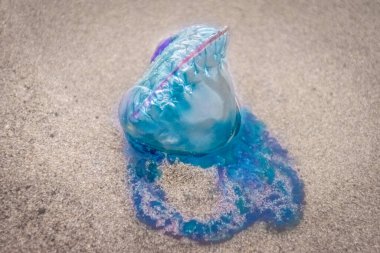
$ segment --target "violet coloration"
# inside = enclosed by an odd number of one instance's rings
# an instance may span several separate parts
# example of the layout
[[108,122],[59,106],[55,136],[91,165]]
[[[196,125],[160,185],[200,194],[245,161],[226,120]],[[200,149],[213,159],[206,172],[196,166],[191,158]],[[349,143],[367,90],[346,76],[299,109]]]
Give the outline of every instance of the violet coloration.
[[[259,221],[263,221],[273,228],[284,229],[298,224],[302,216],[304,197],[303,184],[292,167],[286,150],[268,133],[264,123],[259,120],[247,109],[238,106],[226,60],[228,33],[227,29],[218,29],[207,26],[192,26],[165,40],[159,45],[153,56],[148,70],[133,88],[123,97],[119,110],[119,116],[127,142],[125,150],[128,161],[127,173],[137,217],[151,228],[159,229],[175,237],[185,237],[201,242],[219,242],[230,238],[238,232]],[[174,164],[179,162],[206,169],[217,168],[217,175],[215,184],[222,198],[217,214],[207,220],[202,220],[185,216],[167,201],[167,197],[159,182],[166,164]]]

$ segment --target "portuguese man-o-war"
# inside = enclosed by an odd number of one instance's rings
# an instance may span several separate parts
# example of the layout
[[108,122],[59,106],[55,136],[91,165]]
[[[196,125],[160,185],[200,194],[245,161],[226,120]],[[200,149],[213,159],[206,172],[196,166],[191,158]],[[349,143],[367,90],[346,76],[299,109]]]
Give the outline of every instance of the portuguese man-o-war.
[[[123,98],[119,108],[119,116],[126,140],[125,152],[128,161],[127,177],[137,218],[151,228],[161,230],[166,234],[179,238],[184,237],[204,243],[224,241],[256,222],[266,222],[269,226],[280,230],[292,227],[298,224],[302,216],[304,199],[303,184],[292,167],[286,150],[271,136],[262,122],[246,108],[240,108],[236,98],[226,60],[226,51],[228,43],[228,30],[199,25],[187,28],[161,42],[152,57],[149,68],[140,80]],[[218,213],[207,219],[186,216],[168,201],[167,194],[160,183],[165,167],[178,163],[195,166],[205,170],[216,169],[215,186],[221,198],[219,204]]]

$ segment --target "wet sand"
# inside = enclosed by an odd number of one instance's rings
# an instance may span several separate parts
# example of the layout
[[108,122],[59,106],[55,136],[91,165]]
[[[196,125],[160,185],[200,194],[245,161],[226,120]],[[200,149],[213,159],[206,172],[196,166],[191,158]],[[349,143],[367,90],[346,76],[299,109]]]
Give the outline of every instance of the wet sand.
[[[376,1],[317,1],[313,3],[300,1],[140,1],[85,2],[67,1],[16,1],[2,0],[0,4],[0,252],[252,252],[380,252],[380,149],[380,3]],[[304,218],[296,228],[283,232],[267,231],[263,224],[254,225],[227,242],[207,246],[184,240],[178,240],[149,229],[136,220],[125,178],[126,162],[123,153],[123,142],[116,115],[118,103],[123,92],[132,86],[143,73],[158,42],[184,26],[199,23],[230,27],[231,36],[228,57],[240,101],[266,123],[270,131],[289,152],[305,184],[306,202]],[[176,176],[169,176],[165,182],[165,188],[179,189]],[[200,210],[191,208],[197,201],[183,201],[183,207],[202,215]],[[179,190],[171,195],[178,206],[184,198]],[[189,183],[189,194],[200,194]]]

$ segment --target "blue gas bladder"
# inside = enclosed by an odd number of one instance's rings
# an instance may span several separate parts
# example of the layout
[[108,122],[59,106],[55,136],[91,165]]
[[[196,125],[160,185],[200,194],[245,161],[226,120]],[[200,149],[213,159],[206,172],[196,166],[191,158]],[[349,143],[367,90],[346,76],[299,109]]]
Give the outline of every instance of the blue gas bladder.
[[204,154],[225,145],[238,130],[240,123],[239,111],[230,75],[225,58],[227,46],[227,31],[203,26],[196,26],[185,30],[177,35],[165,40],[162,46],[156,50],[162,54],[155,56],[148,70],[143,77],[129,92],[123,100],[120,109],[120,119],[125,132],[130,139],[149,145],[159,150],[170,152],[200,154]]

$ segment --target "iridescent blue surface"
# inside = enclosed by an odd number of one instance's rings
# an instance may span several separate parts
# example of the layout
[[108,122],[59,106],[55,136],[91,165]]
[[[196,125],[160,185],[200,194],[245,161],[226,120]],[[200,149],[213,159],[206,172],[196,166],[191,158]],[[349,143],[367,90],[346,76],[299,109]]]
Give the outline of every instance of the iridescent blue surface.
[[[282,229],[294,226],[298,223],[302,215],[302,209],[304,196],[302,183],[290,165],[287,153],[267,131],[265,125],[247,110],[242,110],[242,124],[238,133],[229,144],[221,149],[203,156],[169,154],[132,141],[127,147],[126,152],[129,158],[128,171],[137,217],[152,228],[162,230],[166,233],[176,237],[187,237],[202,242],[216,242],[228,239],[238,232],[257,221],[265,221],[273,228]],[[167,202],[165,193],[158,183],[162,174],[162,166],[163,162],[173,163],[177,161],[207,169],[217,165],[218,177],[216,184],[226,203],[230,207],[220,212],[219,217],[205,221],[184,218],[182,214]]]
[[227,44],[227,33],[222,33],[217,29],[205,26],[195,26],[186,29],[175,35],[173,41],[164,41],[165,48],[158,47],[159,54],[151,64],[144,75],[122,100],[119,111],[121,125],[127,135],[140,142],[167,152],[203,154],[224,145],[231,139],[239,125],[239,114],[231,79],[225,59]]

